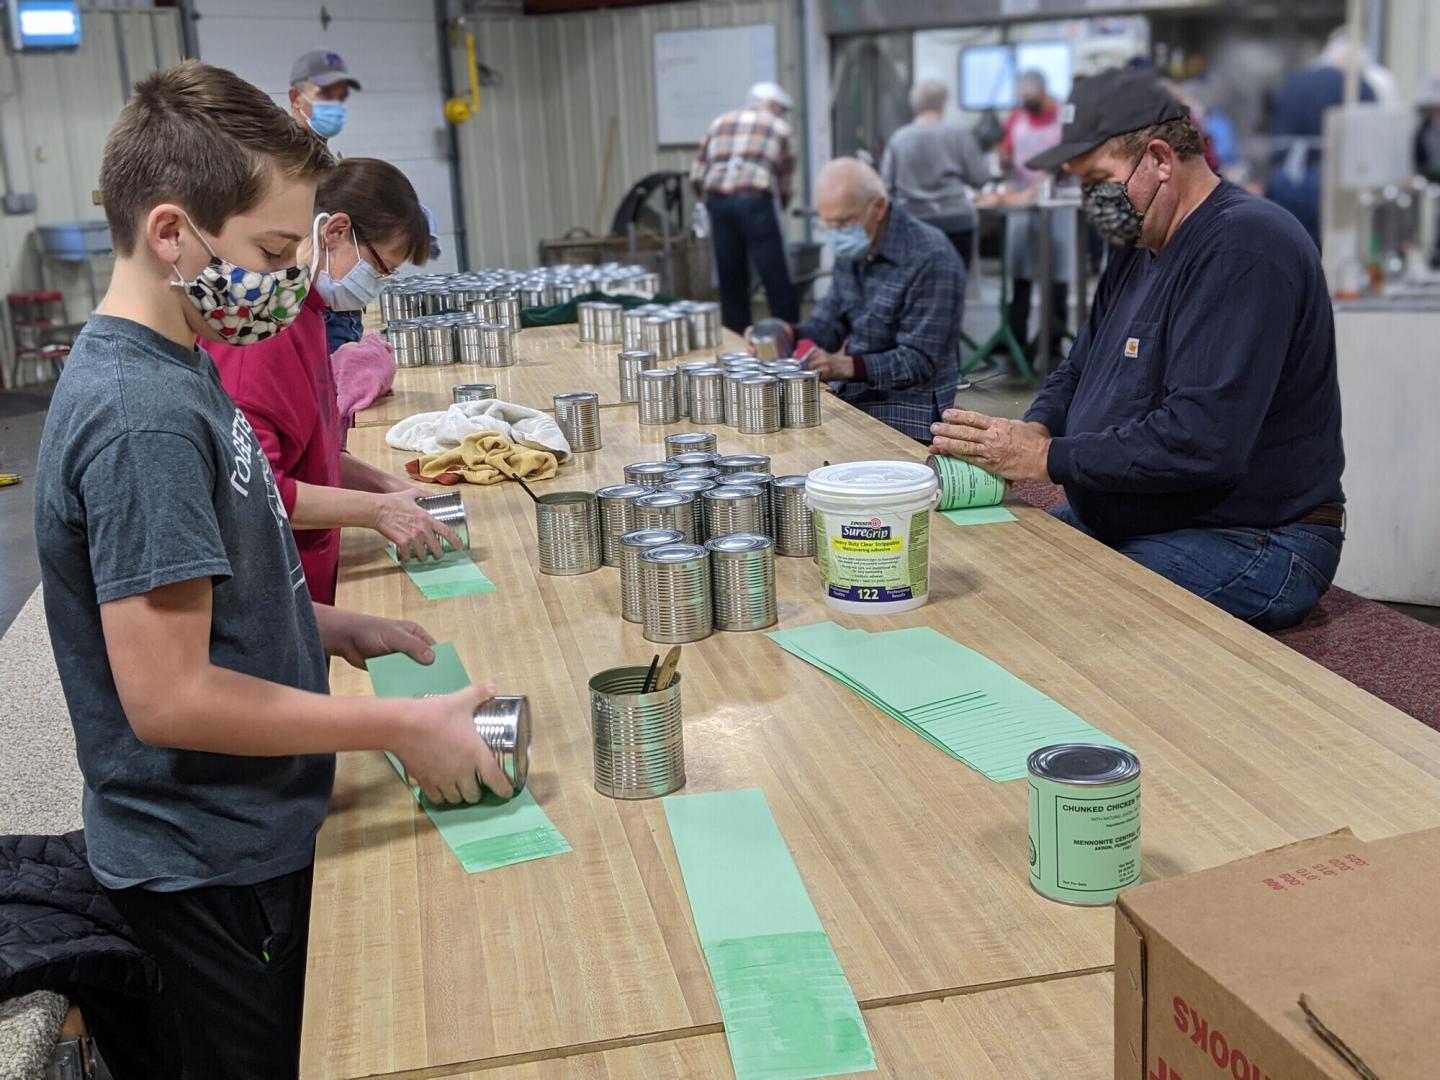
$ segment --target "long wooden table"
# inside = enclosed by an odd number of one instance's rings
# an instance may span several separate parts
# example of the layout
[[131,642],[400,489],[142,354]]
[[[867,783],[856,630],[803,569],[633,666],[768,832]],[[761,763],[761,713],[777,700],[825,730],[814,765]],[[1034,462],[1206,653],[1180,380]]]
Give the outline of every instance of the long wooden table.
[[[468,877],[379,755],[343,755],[334,810],[319,838],[302,1064],[305,1076],[448,1075],[525,1065],[519,1076],[725,1076],[720,1020],[659,801],[618,803],[593,791],[586,682],[598,670],[647,660],[657,649],[620,618],[617,570],[556,579],[538,572],[532,504],[516,485],[464,489],[476,558],[499,592],[429,604],[385,556],[375,533],[346,531],[339,604],[422,621],[439,640],[454,639],[470,674],[529,697],[537,725],[531,787],[574,853]],[[762,787],[869,1022],[883,1073],[927,1076],[915,1054],[965,1062],[986,1053],[971,1026],[938,1018],[962,1007],[993,1017],[1038,985],[1060,998],[994,1026],[1015,1060],[1058,1039],[1076,1055],[1056,1076],[1109,1075],[1109,1017],[1090,999],[1107,997],[1113,912],[1049,903],[1028,888],[1025,784],[995,784],[955,762],[760,634],[717,634],[684,650],[687,791]],[[826,620],[874,630],[929,624],[989,656],[1137,751],[1145,767],[1144,874],[1149,879],[1195,870],[1347,824],[1369,838],[1440,824],[1440,736],[1301,656],[1038,511],[1017,505],[1015,523],[960,528],[938,519],[933,527],[931,604],[900,617],[839,617],[824,606],[811,560],[777,559],[781,627]],[[807,471],[824,461],[920,457],[916,444],[829,396],[822,427],[754,438],[719,428],[722,451],[771,453],[776,473]],[[624,463],[658,457],[666,429],[638,426],[631,407],[603,411],[603,450],[577,457],[542,489],[592,488],[619,480]],[[351,432],[351,452],[397,472],[407,456],[387,449],[380,426]],[[336,666],[336,693],[368,693],[364,673]],[[995,1065],[996,1073],[1030,1076],[1035,1068]]]
[[[576,325],[524,329],[515,336],[516,363],[510,367],[495,368],[459,364],[398,369],[396,373],[392,393],[356,415],[356,425],[391,424],[418,412],[441,410],[450,406],[452,387],[463,383],[492,382],[503,400],[538,409],[550,410],[554,395],[574,391],[593,391],[599,394],[601,405],[621,405],[618,381],[618,344],[596,345],[579,342]],[[744,350],[743,338],[725,329],[720,350],[693,351],[660,366],[714,357],[717,351]]]

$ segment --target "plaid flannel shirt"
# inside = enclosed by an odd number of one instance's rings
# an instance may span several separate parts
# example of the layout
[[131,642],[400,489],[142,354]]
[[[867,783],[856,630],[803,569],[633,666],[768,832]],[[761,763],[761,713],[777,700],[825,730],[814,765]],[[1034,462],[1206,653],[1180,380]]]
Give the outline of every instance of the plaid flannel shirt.
[[891,206],[889,222],[878,249],[862,260],[836,259],[831,288],[808,318],[795,326],[797,339],[810,339],[827,351],[857,356],[863,361],[865,381],[840,383],[838,396],[906,435],[929,442],[931,425],[944,409],[953,407],[958,381],[958,333],[963,308],[965,271],[951,242],[939,230],[916,219],[901,207]]
[[702,196],[748,193],[777,194],[783,204],[788,205],[792,193],[796,163],[790,126],[767,109],[748,108],[724,113],[711,123],[690,170],[690,179],[696,191]]

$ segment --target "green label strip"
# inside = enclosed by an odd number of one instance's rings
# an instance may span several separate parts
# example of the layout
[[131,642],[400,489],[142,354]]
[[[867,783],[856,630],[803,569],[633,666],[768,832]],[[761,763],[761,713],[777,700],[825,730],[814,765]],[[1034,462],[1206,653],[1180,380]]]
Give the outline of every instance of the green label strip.
[[958,526],[966,526],[1010,522],[1016,520],[1015,515],[1003,506],[953,510],[941,510],[941,516]]
[[[527,789],[511,799],[502,800],[487,791],[479,804],[432,804],[418,787],[410,786],[413,795],[468,874],[570,852],[571,848]],[[467,687],[471,682],[451,642],[434,646],[436,657],[432,665],[421,665],[404,654],[392,654],[366,661],[376,697],[412,697],[428,694],[448,694]],[[392,765],[404,780],[403,765],[387,753]]]
[[400,561],[392,544],[386,549],[390,559],[402,567],[428,601],[462,596],[497,592],[497,587],[471,559],[469,553],[463,550],[447,550],[441,559],[410,560]]
[[1026,759],[1035,749],[1060,742],[1089,742],[1122,745],[994,662],[927,626],[879,633],[846,629],[830,622],[768,634],[783,649],[821,669],[949,755],[997,782],[1026,777]]
[[695,922],[725,1024],[727,1041],[737,1080],[795,1080],[875,1070],[874,1056],[860,1009],[762,792],[754,788],[664,799],[664,806]]

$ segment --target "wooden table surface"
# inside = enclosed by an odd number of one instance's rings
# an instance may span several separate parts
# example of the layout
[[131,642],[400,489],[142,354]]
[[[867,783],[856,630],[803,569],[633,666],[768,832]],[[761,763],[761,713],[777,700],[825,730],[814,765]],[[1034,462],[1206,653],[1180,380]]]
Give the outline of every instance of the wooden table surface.
[[[464,489],[476,558],[499,592],[429,603],[385,557],[375,533],[346,531],[339,604],[422,621],[439,640],[455,640],[471,676],[529,696],[536,724],[531,789],[575,852],[468,877],[379,755],[342,755],[334,810],[319,837],[302,1063],[305,1076],[370,1076],[433,1068],[433,1076],[585,1053],[595,1075],[726,1075],[719,1019],[660,802],[618,803],[593,792],[586,681],[600,669],[648,661],[657,648],[619,618],[618,570],[551,578],[538,573],[532,505],[516,485]],[[1033,508],[1015,505],[1015,523],[960,528],[940,519],[932,526],[932,602],[911,613],[862,619],[828,611],[810,559],[777,559],[781,627],[833,620],[873,630],[929,624],[987,655],[1137,751],[1145,767],[1144,873],[1147,880],[1195,870],[1347,824],[1367,839],[1440,824],[1440,736],[1294,652]],[[1030,891],[1026,865],[1026,784],[995,784],[943,754],[759,633],[719,634],[684,648],[687,792],[761,786],[869,1021],[882,1066],[895,1075],[925,1075],[908,1063],[933,1037],[949,1059],[984,1053],[968,1029],[938,1018],[938,999],[977,1006],[1005,986],[1101,972],[1112,964],[1112,911],[1056,905]],[[777,473],[802,472],[828,461],[922,457],[916,444],[829,396],[821,428],[754,437],[719,428],[721,452],[769,452]],[[640,428],[631,409],[605,409],[602,451],[576,457],[544,490],[588,489],[619,480],[624,463],[659,457],[666,428]],[[1074,1003],[1058,1004],[1075,1045],[1096,1045],[1095,1065],[1054,1075],[1104,1075],[1108,1070],[1109,1018]],[[397,472],[407,457],[385,447],[379,426],[351,432],[351,452]],[[1054,1021],[1020,1011],[1004,1029],[1021,1049],[1054,1039]],[[926,1002],[935,1036],[905,1034],[920,1029],[892,1008]],[[336,693],[368,693],[366,676],[337,664]]]
[[[460,364],[397,369],[392,394],[377,400],[372,407],[357,414],[356,425],[391,424],[418,412],[441,410],[452,404],[451,388],[462,383],[492,382],[502,400],[542,410],[551,410],[553,395],[574,391],[593,391],[599,394],[601,405],[620,405],[617,356],[622,346],[579,343],[575,324],[522,330],[515,338],[517,361],[512,367],[496,368]],[[661,366],[713,357],[718,352],[744,349],[742,337],[725,329],[719,351],[694,351]]]

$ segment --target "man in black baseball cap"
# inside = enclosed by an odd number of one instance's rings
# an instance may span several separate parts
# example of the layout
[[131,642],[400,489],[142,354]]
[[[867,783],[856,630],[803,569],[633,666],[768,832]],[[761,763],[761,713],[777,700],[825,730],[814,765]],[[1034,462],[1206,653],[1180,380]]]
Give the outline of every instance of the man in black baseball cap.
[[336,52],[324,50],[312,50],[300,56],[291,67],[289,98],[292,114],[299,123],[309,127],[326,140],[340,134],[346,119],[346,104],[351,90],[361,90],[361,85],[346,69],[343,58]]
[[1318,251],[1303,227],[1287,211],[1215,176],[1204,161],[1201,135],[1184,107],[1147,72],[1108,71],[1078,82],[1063,114],[1062,142],[1029,162],[1035,168],[1061,168],[1081,181],[1085,214],[1114,248],[1077,341],[1020,422],[952,409],[932,428],[935,451],[964,459],[1009,479],[1063,484],[1069,501],[1055,515],[1232,614],[1268,631],[1297,623],[1312,609],[1333,579],[1344,537],[1340,410],[1332,310]]

